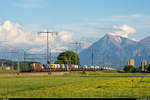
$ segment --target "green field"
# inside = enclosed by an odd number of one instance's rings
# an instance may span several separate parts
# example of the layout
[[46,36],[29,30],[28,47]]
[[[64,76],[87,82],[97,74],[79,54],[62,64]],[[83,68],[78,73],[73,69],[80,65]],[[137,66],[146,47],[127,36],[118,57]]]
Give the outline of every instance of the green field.
[[52,75],[46,76],[27,76],[7,77],[0,77],[0,98],[150,98],[150,77],[142,77],[145,76],[150,76],[150,74],[138,73],[130,73],[104,72],[86,72],[86,74],[82,74],[82,72],[72,72],[72,73],[61,76],[50,76]]
[[0,70],[0,73],[4,73],[11,72],[17,72],[17,70],[16,70],[10,69],[12,70]]

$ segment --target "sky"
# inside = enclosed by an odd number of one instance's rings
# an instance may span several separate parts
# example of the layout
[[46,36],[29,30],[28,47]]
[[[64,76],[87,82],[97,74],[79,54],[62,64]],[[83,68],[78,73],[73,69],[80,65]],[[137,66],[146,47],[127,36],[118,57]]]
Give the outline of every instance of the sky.
[[45,34],[38,34],[38,32],[44,31],[48,28],[50,31],[59,32],[59,35],[54,37],[50,36],[50,42],[52,47],[54,51],[59,51],[66,50],[70,48],[72,42],[78,41],[82,42],[82,46],[84,49],[100,38],[106,34],[118,35],[129,38],[133,40],[138,41],[150,35],[150,8],[149,3],[150,5],[150,0],[0,0],[0,41],[7,41],[8,44],[14,47],[22,48],[31,52],[39,52],[45,50]]

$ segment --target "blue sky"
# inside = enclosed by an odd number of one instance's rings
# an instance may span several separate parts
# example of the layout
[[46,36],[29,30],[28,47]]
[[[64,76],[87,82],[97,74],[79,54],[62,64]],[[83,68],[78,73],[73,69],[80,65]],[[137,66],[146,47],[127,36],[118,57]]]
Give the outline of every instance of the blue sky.
[[0,0],[0,5],[1,19],[5,20],[9,19],[13,21],[15,21],[22,24],[40,24],[44,25],[55,24],[65,24],[79,22],[83,19],[85,18],[94,19],[103,18],[113,16],[122,16],[136,14],[143,14],[148,15],[150,12],[149,13],[150,5],[149,7],[150,1],[148,0]]
[[[121,30],[124,32],[123,26],[130,26],[128,27],[124,27],[128,37],[134,39],[139,40],[147,36],[150,36],[150,29],[149,31],[150,25],[150,0],[1,0],[0,3],[0,22],[1,26],[7,21],[9,20],[12,25],[18,24],[25,29],[22,30],[25,31],[31,31],[32,33],[36,33],[45,29],[50,29],[54,31],[65,32],[67,32],[63,34],[71,34],[73,33],[74,40],[85,41],[91,42],[101,37],[105,34],[111,32],[112,34],[112,28],[117,25],[116,29]],[[127,33],[126,28],[130,28],[132,32],[128,32]],[[136,31],[137,32],[133,32],[131,28],[135,29]],[[63,36],[60,38],[66,39],[67,37]],[[117,32],[113,32],[113,33],[118,34],[118,30]]]

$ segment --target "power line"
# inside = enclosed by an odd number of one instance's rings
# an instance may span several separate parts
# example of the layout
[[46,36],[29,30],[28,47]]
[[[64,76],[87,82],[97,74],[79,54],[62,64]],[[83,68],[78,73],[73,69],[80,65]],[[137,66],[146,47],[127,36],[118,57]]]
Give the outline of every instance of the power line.
[[10,53],[18,55],[17,56],[17,73],[19,76],[20,70],[20,50],[18,48],[17,51],[11,52],[7,52]]
[[93,55],[94,56],[93,52],[93,48],[91,48],[91,65],[93,65],[94,60],[93,57],[94,59]]
[[75,51],[78,55],[78,46],[82,45],[81,44],[81,42],[75,42],[71,43],[71,44],[75,45]]
[[[44,33],[47,34],[47,66],[50,64],[51,64],[51,59],[49,59],[49,34],[51,34],[53,38],[54,33],[55,35],[58,35],[58,32],[50,32],[50,31],[48,31],[48,28],[46,32],[38,32],[38,33]],[[50,55],[50,56],[52,56]],[[50,58],[51,58],[51,57]]]

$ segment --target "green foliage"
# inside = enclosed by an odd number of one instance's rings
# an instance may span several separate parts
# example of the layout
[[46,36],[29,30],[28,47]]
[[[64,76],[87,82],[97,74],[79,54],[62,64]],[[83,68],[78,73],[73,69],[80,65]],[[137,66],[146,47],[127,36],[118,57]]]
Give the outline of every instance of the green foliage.
[[31,72],[31,70],[27,67],[22,67],[21,69],[20,67],[20,72]]
[[142,68],[143,67],[139,66],[137,71],[140,72],[142,72]]
[[81,72],[83,73],[81,74],[86,75],[86,72],[84,71]]
[[147,72],[150,72],[150,63],[147,69]]
[[63,64],[63,61],[55,61],[55,64]]
[[130,65],[126,65],[123,70],[128,73],[132,73],[136,71],[135,70],[134,66]]
[[65,51],[67,52],[60,53],[58,57],[57,56],[57,61],[55,61],[55,64],[73,64],[80,65],[80,60],[78,56],[75,52],[69,51]]

